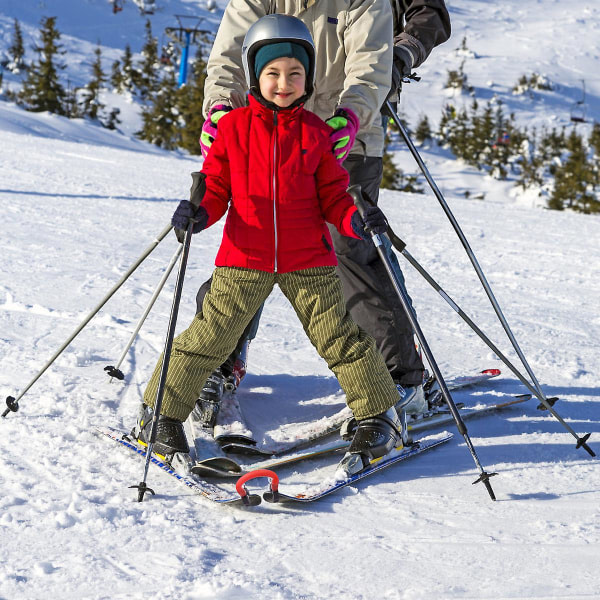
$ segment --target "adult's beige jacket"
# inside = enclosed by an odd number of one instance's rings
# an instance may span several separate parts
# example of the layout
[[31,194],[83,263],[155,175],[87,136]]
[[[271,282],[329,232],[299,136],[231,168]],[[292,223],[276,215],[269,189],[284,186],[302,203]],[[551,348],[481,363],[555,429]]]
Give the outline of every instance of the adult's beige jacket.
[[231,0],[225,11],[209,59],[205,91],[204,114],[215,104],[225,103],[235,107],[246,106],[247,86],[242,65],[241,50],[244,37],[250,26],[262,16],[275,13],[294,15],[306,24],[314,40],[316,49],[316,70],[315,93],[304,106],[323,119],[330,118],[337,107],[346,107],[355,112],[360,121],[360,128],[352,153],[381,156],[383,152],[383,133],[380,109],[390,89],[393,54],[393,15],[389,0]]

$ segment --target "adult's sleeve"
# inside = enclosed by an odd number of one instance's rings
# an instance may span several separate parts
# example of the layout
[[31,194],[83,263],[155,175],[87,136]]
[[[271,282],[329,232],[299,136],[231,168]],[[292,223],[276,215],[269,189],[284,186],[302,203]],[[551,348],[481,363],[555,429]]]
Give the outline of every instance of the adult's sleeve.
[[228,4],[223,15],[209,58],[207,66],[207,77],[205,82],[203,112],[205,117],[212,106],[223,103],[236,108],[246,106],[247,85],[243,69],[241,51],[244,38],[249,28],[260,18],[268,14],[268,0],[231,0]]
[[380,109],[389,92],[391,80],[393,32],[393,17],[389,0],[375,0],[359,1],[352,1],[348,11],[346,31],[344,35],[345,63],[345,77],[344,88],[339,98],[338,106],[351,108],[359,118],[361,129],[370,127],[375,118],[380,118]]
[[413,60],[412,69],[420,66],[427,58],[435,47],[448,40],[451,34],[451,26],[450,17],[447,9],[444,0],[394,0],[394,45],[401,47],[409,52]]

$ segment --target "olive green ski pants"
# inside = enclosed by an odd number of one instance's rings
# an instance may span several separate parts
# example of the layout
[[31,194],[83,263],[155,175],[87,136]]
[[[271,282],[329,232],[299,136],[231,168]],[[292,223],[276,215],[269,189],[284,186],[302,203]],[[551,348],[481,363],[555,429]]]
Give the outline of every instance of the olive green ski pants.
[[[184,421],[192,410],[207,378],[231,353],[248,323],[277,284],[292,305],[309,339],[335,375],[346,396],[347,403],[358,420],[383,413],[399,400],[398,392],[380,353],[376,350],[374,340],[354,323],[349,315],[343,298],[340,281],[333,267],[317,267],[285,273],[274,273],[234,267],[217,267],[214,272],[211,286],[203,301],[202,310],[187,329],[174,339],[162,404],[161,414]],[[162,360],[161,356],[144,393],[144,403],[154,407],[159,382]]]

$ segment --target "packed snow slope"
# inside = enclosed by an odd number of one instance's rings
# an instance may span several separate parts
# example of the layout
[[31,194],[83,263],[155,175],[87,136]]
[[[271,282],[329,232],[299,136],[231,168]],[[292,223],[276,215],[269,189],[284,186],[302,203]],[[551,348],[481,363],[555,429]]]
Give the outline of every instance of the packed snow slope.
[[[109,383],[104,367],[117,361],[178,244],[170,233],[21,399],[21,409],[0,420],[0,548],[0,599],[212,599],[269,598],[280,600],[464,598],[475,599],[600,598],[597,549],[600,542],[600,474],[598,460],[575,448],[576,440],[534,400],[502,413],[468,422],[470,436],[485,469],[499,473],[491,481],[499,501],[491,502],[482,485],[472,485],[479,473],[459,432],[449,444],[383,472],[310,506],[263,505],[253,509],[224,508],[206,502],[152,466],[147,481],[158,494],[139,504],[131,487],[143,478],[143,462],[92,432],[97,423],[131,429],[145,384],[164,345],[173,292],[172,276],[122,365],[126,381]],[[17,396],[168,223],[177,202],[186,196],[199,159],[157,149],[117,132],[47,114],[34,115],[0,100],[0,393]],[[488,179],[438,151],[422,153],[476,254],[521,347],[547,395],[561,397],[555,408],[578,434],[591,433],[590,447],[599,454],[600,221],[594,217],[543,210],[507,195],[511,185]],[[484,91],[492,84],[509,88],[522,72],[554,69],[565,90],[522,106],[526,118],[568,120],[569,100],[577,101],[577,80],[597,66],[598,6],[588,1],[567,15],[564,3],[549,0],[491,3],[462,0],[449,2],[454,25],[454,39],[432,56],[428,73],[442,78],[464,33],[470,36],[480,75],[469,78]],[[258,335],[251,346],[249,372],[237,396],[258,436],[334,413],[344,404],[337,383],[309,343],[286,300],[276,291],[266,304]],[[524,373],[459,242],[434,196],[383,192],[380,203],[409,251]],[[445,377],[498,366],[504,374],[481,389],[456,393],[455,401],[486,404],[527,390],[469,329],[434,290],[400,257],[422,327]],[[70,44],[96,44],[97,35],[87,27],[106,25],[112,17],[107,2],[8,2],[2,3],[0,21],[9,26],[15,15],[34,28],[48,7],[69,25]],[[193,237],[178,323],[178,332],[193,318],[196,288],[210,275],[223,223]],[[433,77],[409,89],[404,102],[437,115],[443,94],[441,82]],[[283,489],[309,482],[335,462],[317,461],[279,471]],[[156,20],[172,9],[196,11],[196,2],[164,2]],[[488,191],[484,202],[464,200],[464,189]],[[587,82],[590,107],[598,107],[594,77]],[[131,5],[122,14],[143,23]],[[411,165],[405,151],[398,150],[398,161]],[[122,44],[115,30],[109,44]],[[248,488],[261,492],[262,481]]]

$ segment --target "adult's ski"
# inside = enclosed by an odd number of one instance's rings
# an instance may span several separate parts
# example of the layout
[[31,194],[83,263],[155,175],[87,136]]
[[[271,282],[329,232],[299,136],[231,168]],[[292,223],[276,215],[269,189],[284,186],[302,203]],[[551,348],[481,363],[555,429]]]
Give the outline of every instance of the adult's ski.
[[[244,465],[239,463],[236,469],[222,470],[216,469],[199,462],[191,466],[191,472],[201,477],[238,477],[252,470],[259,469],[267,469],[272,470],[291,465],[299,462],[318,458],[348,449],[350,443],[338,438],[331,441],[315,445],[302,451],[280,455],[264,460]],[[515,397],[510,400],[487,405],[462,408],[460,413],[463,420],[485,415],[491,412],[507,409],[527,401],[532,397],[529,393]],[[449,411],[440,411],[423,418],[408,423],[408,433],[414,433],[453,423],[454,419]]]
[[[189,459],[185,455],[175,454],[173,465],[155,455],[151,455],[150,462],[195,493],[210,501],[220,504],[243,506],[260,504],[261,500],[260,496],[255,494],[249,495],[245,503],[237,492],[224,490],[213,484],[197,478],[189,474],[184,475],[176,471],[187,471]],[[145,460],[146,454],[146,449],[140,446],[126,434],[110,427],[95,427],[96,431],[103,436],[116,442],[122,447],[127,449],[139,458]]]
[[[352,413],[347,406],[329,417],[324,417],[316,421],[305,423],[303,427],[295,427],[293,436],[261,446],[262,451],[277,455],[311,445],[317,440],[338,431],[344,422],[352,417]],[[480,385],[500,375],[501,371],[497,369],[487,369],[472,375],[462,376],[450,379],[446,382],[448,389],[452,391],[475,385]],[[430,380],[424,385],[428,401],[433,400],[430,405],[439,404],[437,397],[439,391],[434,380]]]
[[275,492],[271,491],[263,493],[263,499],[268,502],[292,502],[309,503],[322,498],[340,489],[365,478],[373,474],[407,459],[432,449],[448,441],[454,437],[451,433],[446,432],[437,436],[419,440],[407,447],[400,447],[383,457],[372,462],[370,466],[360,472],[338,480],[335,475],[319,483],[296,492],[287,494],[280,491]]

